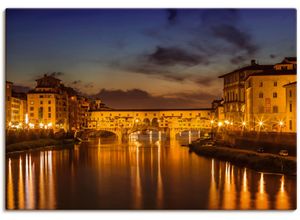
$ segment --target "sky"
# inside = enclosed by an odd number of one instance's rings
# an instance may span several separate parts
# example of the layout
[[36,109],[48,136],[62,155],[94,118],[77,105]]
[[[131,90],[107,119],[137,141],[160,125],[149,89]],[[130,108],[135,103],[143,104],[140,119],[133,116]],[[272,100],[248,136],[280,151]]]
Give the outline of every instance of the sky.
[[63,81],[66,86],[70,86],[85,94],[100,98],[107,105],[114,108],[203,108],[210,107],[213,99],[222,98],[223,80],[217,77],[242,66],[250,64],[251,59],[255,59],[260,64],[273,64],[279,62],[285,57],[296,56],[296,10],[292,9],[71,9],[6,9],[6,79],[13,82],[18,88],[35,87],[35,80],[45,74],[55,72],[55,76]]

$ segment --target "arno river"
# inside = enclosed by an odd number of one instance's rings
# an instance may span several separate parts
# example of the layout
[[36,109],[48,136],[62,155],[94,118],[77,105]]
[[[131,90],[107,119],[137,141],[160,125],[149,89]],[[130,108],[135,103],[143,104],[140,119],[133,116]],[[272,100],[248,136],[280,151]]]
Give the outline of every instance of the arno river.
[[6,156],[6,209],[13,209],[296,209],[296,177],[255,172],[249,169],[237,167],[227,162],[222,162],[215,159],[208,159],[189,152],[188,148],[180,146],[180,143],[186,143],[186,139],[168,141],[163,139],[160,142],[155,134],[152,139],[142,135],[137,139],[131,139],[127,144],[119,145],[113,139],[105,138],[95,138],[88,142],[83,143],[67,149],[44,150],[10,154]]

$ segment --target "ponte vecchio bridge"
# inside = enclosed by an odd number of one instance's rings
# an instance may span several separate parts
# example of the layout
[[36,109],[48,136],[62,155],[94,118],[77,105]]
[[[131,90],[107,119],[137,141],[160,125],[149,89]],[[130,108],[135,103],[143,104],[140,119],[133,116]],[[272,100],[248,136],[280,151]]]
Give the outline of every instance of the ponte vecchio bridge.
[[124,109],[120,110],[93,110],[89,112],[88,126],[88,130],[93,131],[109,131],[117,135],[119,141],[126,139],[130,134],[138,131],[151,130],[166,132],[169,137],[175,139],[177,134],[184,131],[209,131],[211,128],[211,109]]

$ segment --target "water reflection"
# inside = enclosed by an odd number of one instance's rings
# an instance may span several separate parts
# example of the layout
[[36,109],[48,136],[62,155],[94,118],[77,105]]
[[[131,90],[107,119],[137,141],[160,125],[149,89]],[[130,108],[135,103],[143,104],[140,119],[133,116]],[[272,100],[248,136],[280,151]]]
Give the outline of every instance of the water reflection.
[[280,187],[276,197],[276,209],[281,209],[283,210],[290,209],[290,204],[288,195],[285,189],[285,177],[282,175],[280,182]]
[[[128,144],[119,145],[110,139],[99,138],[75,146],[71,149],[66,149],[42,151],[36,151],[28,153],[14,154],[8,156],[6,163],[7,174],[6,183],[6,205],[7,209],[117,209],[211,209],[294,209],[296,205],[296,177],[282,176],[255,172],[249,169],[236,167],[228,162],[224,162],[213,159],[207,159],[188,152],[187,148],[181,147],[177,140],[167,140],[162,133],[155,132],[143,136],[136,134],[131,135]],[[189,134],[182,134],[180,143],[189,143]]]
[[8,177],[7,184],[7,208],[10,209],[14,209],[15,207],[14,196],[14,192],[13,177],[11,163],[11,159],[9,159],[8,162],[8,168],[7,179]]
[[268,195],[265,190],[265,186],[264,175],[263,173],[260,173],[260,178],[258,186],[258,192],[256,194],[256,199],[255,203],[256,205],[256,209],[268,209],[269,207]]
[[240,199],[240,208],[243,209],[250,209],[251,195],[248,187],[247,170],[248,169],[244,168],[242,181],[242,185]]

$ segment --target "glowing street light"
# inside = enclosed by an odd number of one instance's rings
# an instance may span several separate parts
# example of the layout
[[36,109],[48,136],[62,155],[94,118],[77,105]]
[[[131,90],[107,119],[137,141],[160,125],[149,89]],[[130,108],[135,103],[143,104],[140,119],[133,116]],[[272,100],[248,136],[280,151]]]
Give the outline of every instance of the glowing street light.
[[218,127],[222,127],[223,125],[223,123],[222,122],[218,122]]
[[39,125],[40,128],[43,128],[44,126],[43,122],[42,124],[41,122]]
[[225,124],[228,125],[229,123],[229,121],[227,120],[225,120]]
[[212,120],[210,122],[212,126],[214,124],[214,120]]
[[243,120],[242,124],[245,128],[246,125],[246,122],[244,121]]
[[279,121],[280,128],[281,127],[285,124],[284,123],[283,121]]
[[262,127],[264,123],[262,122],[264,121],[259,121],[259,123],[258,123],[260,127]]

